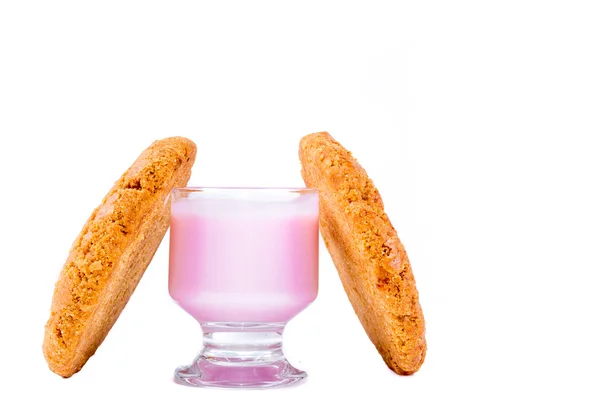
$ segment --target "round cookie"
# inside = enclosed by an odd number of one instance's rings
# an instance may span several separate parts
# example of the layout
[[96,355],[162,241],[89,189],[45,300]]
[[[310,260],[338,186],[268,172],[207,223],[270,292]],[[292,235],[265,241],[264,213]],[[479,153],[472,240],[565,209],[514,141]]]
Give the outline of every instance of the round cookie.
[[426,350],[425,323],[412,270],[406,252],[386,214],[379,193],[365,172],[352,155],[325,131],[304,136],[300,143],[299,155],[302,166],[302,175],[307,187],[318,189],[320,194],[320,230],[354,310],[369,337],[390,369],[399,374],[408,375],[417,371],[424,361]]
[[155,253],[169,225],[170,211],[169,193],[175,187],[185,186],[189,179],[196,154],[196,145],[188,139],[179,136],[156,141],[146,149],[114,185],[89,218],[73,245],[56,284],[51,307],[51,315],[45,327],[43,352],[51,371],[66,378],[79,371],[100,345],[117,319],[130,297]]

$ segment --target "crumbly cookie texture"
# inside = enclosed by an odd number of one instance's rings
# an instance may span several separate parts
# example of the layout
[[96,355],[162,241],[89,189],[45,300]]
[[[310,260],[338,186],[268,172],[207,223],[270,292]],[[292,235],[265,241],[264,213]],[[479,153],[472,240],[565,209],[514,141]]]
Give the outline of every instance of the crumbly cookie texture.
[[97,208],[92,213],[73,245],[56,284],[51,307],[51,315],[45,327],[43,352],[50,369],[57,374],[67,378],[80,370],[100,345],[117,319],[130,297],[155,253],[169,225],[170,211],[169,194],[173,187],[185,186],[189,179],[196,154],[196,146],[191,140],[181,137],[173,137],[153,142],[114,185]]
[[299,155],[302,166],[302,175],[307,187],[318,189],[320,194],[320,229],[325,243],[329,251],[350,301],[367,334],[390,369],[398,374],[409,375],[417,371],[423,363],[426,352],[425,323],[414,278],[407,254],[384,210],[384,206],[379,193],[363,169],[352,155],[325,131],[305,136],[300,143]]

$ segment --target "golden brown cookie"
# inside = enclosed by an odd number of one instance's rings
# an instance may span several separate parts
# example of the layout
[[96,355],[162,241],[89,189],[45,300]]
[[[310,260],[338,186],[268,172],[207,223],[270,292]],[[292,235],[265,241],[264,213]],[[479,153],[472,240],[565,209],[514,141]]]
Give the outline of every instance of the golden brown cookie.
[[407,254],[385,212],[380,195],[365,171],[347,150],[324,131],[305,136],[300,143],[299,155],[302,166],[302,175],[307,186],[318,189],[320,194],[320,230],[352,305],[366,332],[390,369],[399,374],[407,375],[416,372],[423,363],[426,351],[425,324],[413,275]]
[[185,186],[190,176],[196,153],[196,145],[187,138],[173,137],[153,142],[114,185],[89,218],[73,245],[55,287],[49,319],[45,327],[43,352],[51,371],[68,378],[80,370],[102,342],[125,306],[156,251],[169,225],[170,209],[168,198],[171,188]]

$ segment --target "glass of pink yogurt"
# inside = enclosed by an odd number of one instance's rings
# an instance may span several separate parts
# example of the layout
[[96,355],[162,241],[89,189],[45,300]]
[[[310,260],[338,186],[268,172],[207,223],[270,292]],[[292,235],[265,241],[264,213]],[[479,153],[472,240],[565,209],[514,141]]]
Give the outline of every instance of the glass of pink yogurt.
[[306,377],[306,373],[292,366],[285,357],[282,348],[282,334],[286,323],[316,299],[318,288],[318,192],[312,189],[298,188],[210,188],[189,187],[174,189],[171,196],[169,292],[173,300],[200,323],[203,333],[204,347],[191,365],[175,370],[176,382],[194,386],[262,388],[292,384]]

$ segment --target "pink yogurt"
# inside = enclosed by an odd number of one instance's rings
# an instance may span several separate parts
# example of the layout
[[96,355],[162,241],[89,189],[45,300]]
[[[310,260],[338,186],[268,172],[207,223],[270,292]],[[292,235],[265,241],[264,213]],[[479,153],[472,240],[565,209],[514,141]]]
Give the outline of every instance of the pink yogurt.
[[235,323],[285,323],[305,308],[316,298],[318,289],[318,194],[314,191],[293,192],[280,189],[207,189],[184,196],[174,191],[171,208],[169,294],[179,305],[201,323],[212,322]]

